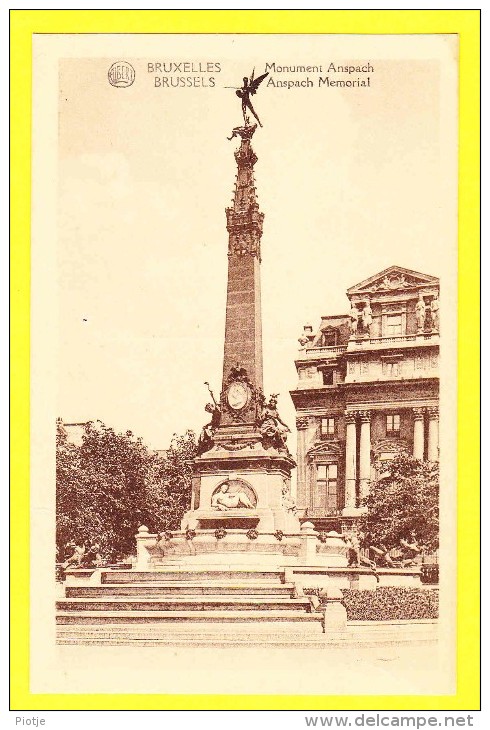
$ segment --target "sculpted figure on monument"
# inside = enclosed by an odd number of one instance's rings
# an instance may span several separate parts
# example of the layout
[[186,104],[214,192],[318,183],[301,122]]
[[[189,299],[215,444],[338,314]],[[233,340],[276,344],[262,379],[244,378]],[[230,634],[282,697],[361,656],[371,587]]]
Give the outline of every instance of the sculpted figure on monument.
[[286,511],[290,512],[295,515],[298,509],[296,504],[294,500],[293,500],[291,496],[290,489],[286,481],[285,480],[282,490],[282,504]]
[[100,552],[100,546],[96,543],[86,543],[85,551],[82,559],[81,566],[84,567],[98,567],[102,565],[103,561]]
[[361,553],[361,543],[362,533],[355,532],[343,537],[346,547],[348,567],[367,567],[374,571],[376,570],[375,562]]
[[409,539],[400,539],[400,544],[403,554],[402,565],[406,566],[415,565],[421,562],[422,558],[422,549],[418,542],[414,531],[410,531]]
[[254,509],[254,505],[249,498],[245,491],[239,490],[230,493],[230,483],[224,482],[213,495],[211,501],[211,505],[212,507],[221,511],[226,511],[230,509],[236,509],[242,507],[250,509]]
[[[243,86],[236,90],[236,94],[241,100],[242,111],[245,127],[249,126],[249,120],[247,114],[247,110],[249,110],[262,128],[262,124],[251,103],[250,96],[255,95],[261,82],[269,75],[267,72],[254,79],[254,69],[249,79],[248,77],[243,77]],[[233,130],[232,137],[234,136],[237,130]]]
[[203,427],[198,440],[197,449],[197,454],[200,455],[211,449],[214,444],[214,432],[219,425],[221,420],[221,410],[209,386],[209,383],[205,382],[212,397],[213,402],[206,404],[205,411],[211,414],[211,421]]
[[417,332],[422,332],[425,326],[426,310],[426,306],[424,298],[422,293],[419,293],[419,297],[417,303],[415,307],[415,312],[417,327]]
[[288,426],[282,420],[279,415],[277,407],[277,394],[272,394],[268,403],[263,407],[260,418],[259,424],[263,442],[265,448],[271,446],[279,450],[287,450],[286,439],[286,434],[291,431]]
[[68,557],[62,565],[62,568],[65,570],[70,567],[72,568],[76,568],[80,567],[84,557],[85,551],[85,545],[80,545],[73,541],[70,541],[65,548],[65,553]]
[[370,545],[369,549],[371,553],[375,556],[375,560],[376,564],[380,567],[398,567],[395,563],[391,556],[389,551],[383,543],[378,546]]

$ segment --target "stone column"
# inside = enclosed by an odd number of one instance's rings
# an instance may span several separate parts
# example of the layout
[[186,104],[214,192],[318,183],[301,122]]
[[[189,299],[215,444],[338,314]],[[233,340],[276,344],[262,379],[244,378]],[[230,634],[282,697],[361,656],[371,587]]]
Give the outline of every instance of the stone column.
[[371,471],[371,436],[370,421],[371,415],[370,411],[360,411],[360,418],[361,422],[360,431],[360,462],[359,467],[360,475],[360,496],[361,500],[369,495],[369,491]]
[[356,508],[356,412],[345,412],[346,429],[345,474],[345,510],[351,510]]
[[413,447],[413,454],[414,458],[422,460],[424,453],[424,418],[425,408],[413,408],[414,422]]
[[304,508],[309,505],[309,501],[307,497],[308,492],[307,477],[306,452],[306,433],[309,423],[308,417],[304,416],[300,416],[296,418],[297,436],[297,488],[296,501],[299,508]]
[[438,407],[430,407],[428,410],[429,423],[428,424],[428,461],[439,461],[439,428],[438,424],[439,420],[439,411]]

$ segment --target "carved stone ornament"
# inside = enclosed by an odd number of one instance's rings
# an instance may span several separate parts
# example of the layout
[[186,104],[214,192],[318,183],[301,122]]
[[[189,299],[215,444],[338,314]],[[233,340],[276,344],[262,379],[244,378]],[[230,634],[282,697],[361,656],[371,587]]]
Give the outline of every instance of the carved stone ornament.
[[254,412],[253,416],[256,420],[265,400],[262,392],[253,386],[249,379],[247,370],[238,364],[232,367],[226,381],[223,385],[223,390],[220,397],[221,408],[229,414],[234,421],[240,422],[245,420],[244,416],[249,413],[252,408]]
[[397,438],[396,440],[388,439],[382,439],[375,442],[372,447],[372,454],[374,461],[383,453],[392,453],[395,455],[403,453],[410,453],[410,446],[406,440]]
[[313,447],[306,452],[306,457],[310,462],[327,458],[331,459],[333,461],[337,461],[341,458],[342,450],[338,442],[333,440],[329,440],[327,441],[323,441],[318,445]]
[[234,381],[226,388],[226,394],[228,405],[235,410],[240,410],[244,408],[250,400],[251,394],[250,388],[247,384],[240,381]]
[[237,441],[230,441],[232,442],[221,443],[220,441],[219,446],[228,451],[236,451],[251,447],[249,442],[241,443]]
[[211,497],[211,507],[219,511],[228,511],[236,509],[254,509],[257,502],[256,496],[252,488],[245,481],[238,479],[229,479],[218,486],[213,493]]
[[373,283],[366,291],[374,292],[383,291],[392,291],[400,289],[411,289],[420,286],[421,282],[406,276],[403,274],[390,274],[392,275],[387,275],[380,281]]
[[282,492],[282,506],[289,512],[296,514],[297,510],[297,506],[291,495],[290,488],[289,484],[285,481],[283,485]]

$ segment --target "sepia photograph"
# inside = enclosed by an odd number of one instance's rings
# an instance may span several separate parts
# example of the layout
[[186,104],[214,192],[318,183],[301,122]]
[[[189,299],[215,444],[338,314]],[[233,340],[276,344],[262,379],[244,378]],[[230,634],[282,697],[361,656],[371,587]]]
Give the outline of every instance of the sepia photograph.
[[458,200],[458,35],[240,34],[103,34],[42,34],[33,37],[31,308],[31,691],[38,693],[137,693],[239,695],[450,695],[456,692]]

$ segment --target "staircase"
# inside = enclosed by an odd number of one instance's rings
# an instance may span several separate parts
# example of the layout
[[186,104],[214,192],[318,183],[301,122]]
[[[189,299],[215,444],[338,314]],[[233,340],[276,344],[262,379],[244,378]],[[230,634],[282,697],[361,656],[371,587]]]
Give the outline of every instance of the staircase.
[[224,569],[180,569],[170,568],[146,572],[129,571],[102,571],[100,584],[66,585],[65,597],[57,602],[57,622],[58,644],[87,644],[141,642],[192,645],[242,645],[251,641],[287,643],[300,642],[312,634],[322,641],[322,613],[314,612],[309,598],[298,594],[294,584],[285,582],[284,570]]

